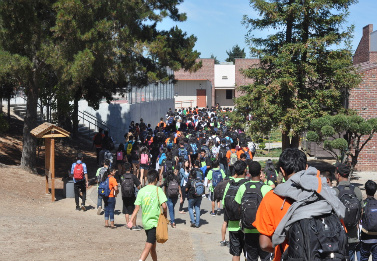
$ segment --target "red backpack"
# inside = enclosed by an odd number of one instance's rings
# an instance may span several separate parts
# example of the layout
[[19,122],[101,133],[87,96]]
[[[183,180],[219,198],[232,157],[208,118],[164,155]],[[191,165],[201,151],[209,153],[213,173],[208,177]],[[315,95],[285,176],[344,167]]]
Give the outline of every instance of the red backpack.
[[117,154],[117,160],[120,161],[124,159],[123,155],[123,151],[118,151]]
[[74,179],[77,180],[82,180],[84,177],[84,172],[82,164],[77,163],[74,168],[73,173]]

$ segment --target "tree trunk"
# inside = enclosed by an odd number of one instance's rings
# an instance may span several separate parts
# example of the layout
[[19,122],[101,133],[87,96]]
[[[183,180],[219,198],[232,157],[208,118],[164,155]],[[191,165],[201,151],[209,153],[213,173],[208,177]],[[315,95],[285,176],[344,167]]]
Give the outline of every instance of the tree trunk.
[[33,81],[30,83],[26,92],[27,98],[27,109],[26,116],[24,120],[23,137],[23,146],[21,162],[21,167],[26,169],[30,171],[36,171],[36,150],[37,142],[35,137],[31,135],[30,131],[37,126],[37,114],[38,92],[38,70],[34,72]]
[[287,148],[298,148],[299,146],[299,136],[297,135],[293,136],[291,140],[290,137],[288,135],[289,132],[283,132],[282,135],[282,151],[286,149]]
[[10,104],[11,98],[9,95],[8,99],[8,103],[7,110],[8,110],[7,115],[8,119],[8,123],[10,126],[10,119],[11,121],[10,112]]
[[74,101],[74,105],[72,119],[73,123],[72,132],[74,138],[77,138],[78,136],[78,102],[79,100],[78,95],[75,95]]

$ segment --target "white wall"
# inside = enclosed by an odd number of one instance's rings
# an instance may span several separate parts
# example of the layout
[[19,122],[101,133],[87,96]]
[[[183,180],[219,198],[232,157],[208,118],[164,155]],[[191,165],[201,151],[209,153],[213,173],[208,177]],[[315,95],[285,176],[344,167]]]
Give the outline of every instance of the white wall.
[[[214,70],[215,76],[215,80],[214,82],[215,88],[220,87],[235,87],[235,65],[231,64],[215,64],[215,68]],[[223,80],[223,76],[228,78]]]
[[101,103],[97,111],[88,105],[87,101],[83,100],[79,101],[79,110],[88,112],[93,115],[99,120],[104,122],[110,127],[110,134],[117,143],[124,142],[124,133],[128,132],[128,127],[131,121],[139,122],[141,117],[146,124],[150,123],[153,130],[160,118],[165,116],[169,108],[174,108],[174,99],[167,99],[165,100],[154,101],[136,104],[116,103],[107,104],[106,102]]
[[[197,106],[197,89],[206,89],[206,102],[207,106],[211,106],[212,98],[212,89],[211,82],[207,80],[180,80],[174,85],[175,104],[175,108],[180,108],[181,106],[186,108],[192,105],[193,107]],[[188,101],[193,101],[192,103]],[[184,101],[181,103],[179,102]]]

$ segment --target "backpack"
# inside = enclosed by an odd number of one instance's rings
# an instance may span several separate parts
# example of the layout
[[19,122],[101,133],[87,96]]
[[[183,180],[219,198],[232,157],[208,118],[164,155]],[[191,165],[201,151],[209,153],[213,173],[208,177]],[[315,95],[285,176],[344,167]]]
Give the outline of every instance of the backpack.
[[237,182],[233,179],[229,181],[229,187],[225,196],[224,202],[225,208],[225,212],[226,212],[229,219],[229,220],[233,221],[237,221],[241,219],[240,206],[235,200],[235,197],[240,186],[249,180],[245,179],[241,179],[241,180]]
[[236,161],[238,160],[237,153],[232,151],[231,149],[231,152],[229,164],[231,166],[233,166]]
[[142,153],[144,154],[141,154],[140,164],[148,164],[148,157],[149,159],[148,154]]
[[130,198],[135,196],[134,191],[134,183],[132,175],[134,174],[126,174],[122,177],[124,177],[124,179],[121,184],[122,197],[125,197]]
[[197,197],[202,196],[204,194],[205,190],[205,189],[204,185],[202,181],[198,179],[194,179],[196,180],[192,181],[192,186],[194,190],[194,195]]
[[131,155],[133,144],[130,142],[128,142],[126,151],[127,155]]
[[214,199],[215,201],[219,201],[223,199],[224,194],[225,190],[226,187],[229,182],[229,179],[225,179],[218,183],[214,190]]
[[107,178],[107,179],[99,184],[98,189],[98,194],[103,197],[109,197],[111,191],[109,187],[109,178]]
[[167,197],[171,198],[175,198],[178,197],[179,193],[179,185],[177,181],[178,180],[172,179],[173,180],[169,181],[167,188]]
[[108,169],[109,168],[102,167],[99,172],[99,174],[97,178],[97,182],[100,183],[102,182],[103,176],[106,172]]
[[221,182],[223,179],[221,171],[218,169],[216,170],[212,170],[212,187],[215,188],[219,182]]
[[168,142],[167,143],[167,147],[168,149],[172,149],[173,145],[173,142],[171,138],[170,138]]
[[173,163],[171,160],[165,160],[164,171],[165,174],[167,174],[168,170],[174,170]]
[[227,151],[226,147],[222,147],[222,145],[219,150],[218,158],[221,159],[227,158],[226,157]]
[[241,201],[241,215],[242,227],[244,228],[251,229],[255,229],[255,228],[252,224],[255,220],[257,211],[261,201],[262,201],[263,197],[262,192],[261,194],[261,189],[264,184],[261,182],[251,182],[246,185],[246,190],[243,195]]
[[201,169],[197,168],[195,169],[196,171],[196,175],[197,173],[196,178],[202,180],[204,179],[203,176],[203,171]]
[[191,143],[190,145],[192,149],[192,154],[197,154],[198,152],[198,148],[196,143]]
[[242,150],[246,156],[246,160],[250,159],[249,149],[246,150],[246,152],[243,148]]
[[186,149],[184,148],[179,148],[178,155],[181,159],[181,156],[184,160],[188,160],[188,154]]
[[83,165],[80,163],[76,163],[76,164],[73,171],[73,175],[74,179],[78,181],[83,179],[84,177],[84,172]]
[[108,150],[106,150],[104,154],[104,160],[108,159],[110,162],[111,163],[113,163],[113,154]]
[[349,185],[349,190],[344,189],[348,186],[340,185],[337,187],[339,191],[339,192],[338,196],[340,200],[344,205],[346,207],[346,211],[344,221],[344,223],[347,229],[355,227],[359,222],[361,218],[361,205],[354,192],[355,186],[351,184],[352,185]]
[[117,159],[118,161],[122,161],[124,158],[122,149],[121,151],[117,151]]
[[101,145],[102,143],[102,135],[101,133],[97,133],[94,138],[94,144],[97,145]]
[[169,117],[168,122],[169,125],[173,124],[174,119],[171,115],[171,117]]
[[377,232],[377,200],[374,198],[367,198],[367,202],[365,207],[364,209],[364,213],[362,219],[362,228],[364,231],[364,229],[369,232]]
[[293,223],[289,229],[287,235],[289,245],[282,255],[281,260],[299,260],[308,261],[337,260],[339,261],[344,260],[348,260],[348,251],[347,249],[348,241],[346,233],[338,217],[334,213],[307,219],[299,220]]
[[268,185],[268,181],[272,181],[275,185],[276,187],[277,183],[277,173],[272,161],[273,160],[269,160],[271,159],[267,160],[265,168],[265,171],[264,171],[267,178],[267,183]]

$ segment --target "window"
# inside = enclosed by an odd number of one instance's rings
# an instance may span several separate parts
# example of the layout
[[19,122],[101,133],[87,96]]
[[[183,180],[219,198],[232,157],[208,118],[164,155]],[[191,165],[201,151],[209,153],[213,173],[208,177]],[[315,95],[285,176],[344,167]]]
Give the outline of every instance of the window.
[[233,99],[233,90],[226,90],[226,99]]
[[226,76],[222,76],[223,81],[224,80],[227,80],[229,78]]

